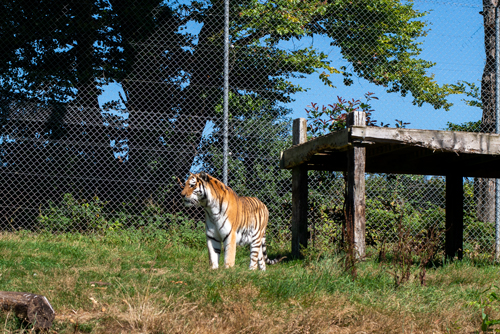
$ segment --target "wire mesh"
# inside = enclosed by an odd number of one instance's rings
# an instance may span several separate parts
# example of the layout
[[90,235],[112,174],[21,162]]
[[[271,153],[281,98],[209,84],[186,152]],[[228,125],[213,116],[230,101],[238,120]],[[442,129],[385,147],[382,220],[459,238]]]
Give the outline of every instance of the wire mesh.
[[[143,2],[108,0],[85,0],[77,2],[16,1],[2,4],[0,18],[0,160],[0,230],[99,231],[116,228],[166,228],[190,219],[203,220],[200,211],[184,209],[179,198],[180,185],[189,173],[204,170],[222,179],[223,162],[224,10],[222,2],[202,1],[173,2],[157,0]],[[495,128],[494,4],[484,0],[482,5],[466,0],[452,2],[380,0],[374,1],[352,0],[332,2],[230,1],[229,72],[228,184],[241,195],[259,197],[270,209],[269,236],[289,241],[291,218],[291,172],[279,169],[280,151],[291,146],[291,118],[321,119],[323,125],[339,124],[343,113],[356,108],[371,110],[373,125],[444,130],[493,132]],[[367,242],[395,241],[398,223],[402,221],[417,234],[432,227],[444,231],[445,181],[439,176],[367,174]],[[310,171],[309,220],[313,246],[330,245],[339,240],[343,214],[344,174]],[[494,180],[464,178],[465,249],[470,252],[491,252],[494,240]],[[319,115],[312,114],[315,105]]]

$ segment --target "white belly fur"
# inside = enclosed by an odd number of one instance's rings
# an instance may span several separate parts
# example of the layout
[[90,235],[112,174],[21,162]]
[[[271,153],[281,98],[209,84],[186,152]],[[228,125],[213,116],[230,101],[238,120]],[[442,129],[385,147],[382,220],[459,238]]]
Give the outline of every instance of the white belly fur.
[[236,243],[239,245],[247,245],[251,243],[252,239],[253,232],[252,230],[242,229],[236,233]]
[[[231,231],[232,229],[231,222],[223,216],[218,215],[218,212],[214,214],[212,208],[208,208],[206,216],[206,224],[207,232],[213,237],[217,239],[222,242]],[[252,236],[255,232],[252,228],[248,229],[244,228],[236,232],[236,244],[241,246],[250,244],[252,241]]]

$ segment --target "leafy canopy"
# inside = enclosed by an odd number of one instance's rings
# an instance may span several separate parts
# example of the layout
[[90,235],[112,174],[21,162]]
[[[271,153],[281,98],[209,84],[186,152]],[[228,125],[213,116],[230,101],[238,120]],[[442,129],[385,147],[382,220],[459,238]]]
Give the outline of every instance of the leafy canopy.
[[415,10],[412,3],[395,0],[359,0],[315,1],[276,0],[267,2],[255,1],[242,2],[239,16],[245,18],[247,23],[245,27],[249,34],[260,36],[262,44],[268,47],[273,47],[281,41],[318,35],[328,37],[331,41],[331,45],[339,47],[342,55],[350,64],[349,68],[343,67],[337,68],[317,50],[302,49],[298,52],[304,57],[300,61],[312,70],[318,71],[323,82],[332,87],[331,74],[343,74],[345,85],[351,85],[354,74],[371,82],[387,88],[387,92],[398,92],[405,97],[410,92],[414,98],[413,103],[419,106],[426,102],[437,108],[449,109],[453,105],[446,100],[447,95],[455,93],[455,89],[448,85],[440,86],[427,71],[436,64],[419,58],[422,50],[421,38],[426,36],[425,23],[422,19],[426,13]]
[[[27,0],[4,3],[0,23],[3,33],[0,38],[5,48],[1,71],[3,89],[12,92],[13,88],[31,98],[50,98],[63,101],[90,83],[98,88],[109,82],[145,81],[140,74],[164,82],[163,95],[171,94],[167,101],[158,101],[165,107],[180,109],[182,103],[200,103],[200,95],[204,96],[211,112],[215,112],[215,105],[220,102],[222,82],[223,1],[210,0],[176,4],[159,0],[149,0],[145,2],[106,0],[87,0],[66,3],[37,0],[37,7]],[[290,102],[294,93],[305,90],[289,80],[317,72],[324,83],[333,87],[332,74],[341,74],[345,84],[351,85],[353,74],[386,88],[388,92],[397,92],[404,96],[411,93],[415,105],[428,103],[437,108],[449,109],[451,105],[446,99],[455,89],[449,85],[439,86],[428,70],[435,64],[420,58],[423,37],[427,34],[424,18],[426,13],[415,10],[412,3],[395,0],[333,0],[329,1],[307,0],[240,0],[231,2],[231,84],[237,93],[271,101],[276,104]],[[308,46],[289,51],[282,42],[301,39],[313,36],[329,37],[331,45],[339,47],[343,57],[351,64],[347,67],[336,67],[323,51]],[[124,88],[131,98],[158,88],[129,85]],[[202,28],[198,35],[186,28],[189,22],[201,22]],[[93,99],[98,90],[84,89]],[[189,92],[188,86],[195,83],[197,94]],[[204,70],[208,75],[202,81],[199,77]],[[147,105],[148,101],[141,100],[135,105]],[[148,59],[156,61],[154,66],[150,63]]]

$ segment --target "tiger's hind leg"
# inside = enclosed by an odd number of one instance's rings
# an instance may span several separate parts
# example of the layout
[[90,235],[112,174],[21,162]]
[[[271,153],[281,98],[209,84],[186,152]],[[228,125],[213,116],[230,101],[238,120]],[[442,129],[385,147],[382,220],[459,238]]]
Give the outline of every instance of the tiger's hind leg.
[[265,245],[266,244],[262,243],[260,248],[260,252],[258,260],[258,265],[260,270],[265,271],[266,269],[266,263],[264,255],[264,249]]
[[257,265],[260,270],[265,270],[265,261],[263,257],[262,244],[262,240],[257,239],[252,242],[250,248],[250,270],[254,270],[257,269]]

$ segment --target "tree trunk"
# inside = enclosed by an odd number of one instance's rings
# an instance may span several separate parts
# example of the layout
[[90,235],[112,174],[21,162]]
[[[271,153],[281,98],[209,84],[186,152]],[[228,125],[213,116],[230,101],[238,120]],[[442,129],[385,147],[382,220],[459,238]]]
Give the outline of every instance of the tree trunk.
[[[481,83],[481,97],[483,108],[481,132],[491,133],[495,131],[496,114],[495,113],[495,87],[496,83],[495,74],[495,8],[498,2],[494,0],[483,0],[483,10],[486,60]],[[495,219],[495,179],[477,178],[475,181],[475,191],[477,207],[477,219],[484,222],[493,222]]]
[[[109,186],[109,179],[116,178],[115,168],[118,163],[114,158],[113,150],[106,132],[109,128],[104,127],[104,120],[98,100],[100,92],[95,71],[100,65],[96,65],[96,52],[95,43],[99,38],[97,22],[94,18],[95,7],[95,0],[83,0],[75,3],[74,9],[75,17],[72,22],[76,44],[74,48],[76,65],[76,82],[77,94],[75,99],[68,104],[63,114],[53,118],[51,125],[65,130],[58,140],[59,152],[54,157],[66,173],[63,177],[68,176],[67,182],[72,183],[77,190],[78,194],[70,190],[74,194],[83,199],[89,200],[95,196],[109,200],[114,188]],[[84,180],[96,179],[99,174],[100,182],[89,182]],[[80,180],[73,180],[76,175]]]
[[[160,183],[176,184],[176,177],[183,179],[191,168],[207,122],[214,117],[216,105],[222,101],[222,72],[223,46],[222,42],[223,20],[211,20],[212,16],[208,15],[209,20],[202,26],[194,53],[188,57],[185,53],[177,59],[169,58],[168,54],[177,50],[178,45],[169,44],[169,38],[174,39],[177,28],[173,18],[167,19],[140,45],[134,51],[134,64],[130,76],[122,83],[127,95],[127,107],[130,113],[129,150],[127,161],[130,171],[139,177],[144,186],[139,192],[141,198],[150,198]],[[176,72],[189,72],[189,85],[185,87],[171,80]],[[177,187],[173,187],[172,193],[166,197],[169,202],[178,197]],[[211,12],[220,13],[221,9],[214,6]]]
[[76,45],[74,47],[76,59],[77,80],[76,85],[77,90],[76,105],[85,107],[84,113],[100,114],[100,110],[98,100],[99,91],[96,84],[94,72],[94,56],[95,50],[94,45],[98,39],[96,28],[94,24],[93,12],[94,0],[80,0],[75,6],[75,18],[74,23]]

